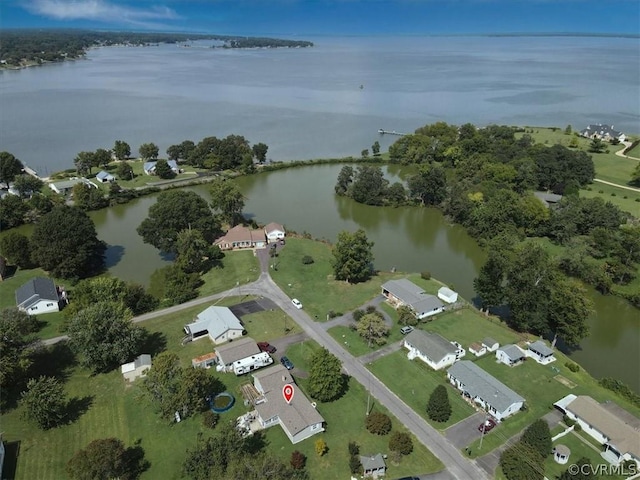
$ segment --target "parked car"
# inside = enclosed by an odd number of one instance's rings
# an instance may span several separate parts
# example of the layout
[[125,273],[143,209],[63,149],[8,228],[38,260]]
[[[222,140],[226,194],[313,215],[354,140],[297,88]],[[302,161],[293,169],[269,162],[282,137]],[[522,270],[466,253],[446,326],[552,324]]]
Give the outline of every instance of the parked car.
[[478,430],[483,433],[486,433],[490,431],[496,426],[496,422],[492,419],[491,418],[487,418],[483,423],[478,426]]
[[260,351],[265,352],[272,354],[276,352],[276,347],[273,346],[267,342],[257,342],[257,345],[260,350]]
[[406,477],[399,478],[396,480],[421,480],[417,477],[411,476]]
[[403,335],[405,335],[413,331],[414,329],[414,327],[412,326],[405,326],[401,328],[400,331]]
[[285,356],[283,356],[280,360],[281,364],[288,370],[292,370],[294,367],[293,363]]
[[298,309],[302,309],[303,307],[302,303],[297,299],[293,298],[295,299],[292,299],[292,304]]

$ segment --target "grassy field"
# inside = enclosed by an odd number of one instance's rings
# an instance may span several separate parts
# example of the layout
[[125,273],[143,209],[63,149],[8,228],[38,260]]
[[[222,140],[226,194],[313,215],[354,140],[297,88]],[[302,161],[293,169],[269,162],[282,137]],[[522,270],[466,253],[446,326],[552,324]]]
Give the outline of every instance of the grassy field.
[[242,285],[257,280],[260,273],[260,268],[258,259],[254,256],[252,251],[241,251],[225,252],[225,256],[223,259],[223,268],[215,268],[201,276],[204,283],[198,290],[200,297],[206,296],[223,291],[231,289],[238,284],[240,294]]
[[638,145],[637,145],[625,155],[633,157],[640,159],[640,144]]
[[[388,387],[415,411],[437,429],[443,430],[473,414],[474,410],[468,403],[463,400],[456,390],[448,386],[445,371],[434,371],[423,362],[417,359],[408,361],[405,349],[398,351],[383,357],[368,365],[369,369]],[[447,422],[438,423],[430,420],[426,412],[426,406],[432,392],[439,385],[447,385],[448,396],[452,407],[452,416]]]
[[640,217],[640,192],[623,189],[605,184],[596,182],[586,189],[580,189],[580,196],[587,198],[601,197],[606,201],[610,202],[617,206],[622,210],[630,213],[636,218]]
[[[127,163],[133,168],[133,179],[129,178],[118,178],[116,173],[119,162],[111,162],[104,170],[116,176],[118,184],[124,188],[134,188],[148,186],[157,183],[163,183],[167,181],[155,176],[145,174],[143,169],[144,161],[140,159],[136,160],[128,160]],[[179,165],[183,172],[170,180],[180,180],[196,178],[198,172],[205,170],[195,168],[189,165]],[[95,179],[95,175],[102,169],[97,169],[87,177],[107,192],[110,186],[108,183],[103,184]]]

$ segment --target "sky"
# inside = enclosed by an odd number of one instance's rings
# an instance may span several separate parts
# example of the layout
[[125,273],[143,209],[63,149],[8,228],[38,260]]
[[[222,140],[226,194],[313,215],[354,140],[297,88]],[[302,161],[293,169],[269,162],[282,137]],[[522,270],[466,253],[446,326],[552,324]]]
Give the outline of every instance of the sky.
[[0,29],[15,28],[78,28],[120,30],[216,33],[220,34],[301,36],[310,35],[431,35],[497,33],[553,33],[640,34],[640,3],[636,0],[0,0]]

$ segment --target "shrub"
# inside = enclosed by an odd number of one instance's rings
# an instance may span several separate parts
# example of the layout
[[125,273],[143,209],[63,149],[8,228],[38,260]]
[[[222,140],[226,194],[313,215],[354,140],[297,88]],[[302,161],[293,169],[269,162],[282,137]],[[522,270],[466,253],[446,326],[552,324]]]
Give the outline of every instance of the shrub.
[[386,415],[380,412],[372,412],[367,416],[365,421],[365,425],[368,431],[373,434],[380,435],[384,435],[388,434],[391,430],[392,426],[391,419]]
[[365,314],[365,313],[363,310],[359,309],[353,311],[352,316],[354,322],[358,322]]
[[577,432],[583,431],[582,430],[582,428],[580,424],[579,423],[575,423],[574,427],[574,431]]
[[620,381],[613,378],[604,378],[599,381],[600,385],[608,389],[625,398],[637,406],[640,406],[640,395],[636,394],[629,386]]
[[563,422],[569,427],[574,426],[576,422],[567,415],[565,415],[567,414],[563,415]]
[[335,318],[341,315],[340,312],[336,312],[332,310],[331,309],[328,313],[329,318]]
[[571,362],[566,362],[565,365],[570,371],[576,373],[580,371],[580,367],[578,364]]
[[358,455],[360,450],[359,445],[355,442],[349,442],[348,445],[348,450],[350,455],[355,456],[353,455]]
[[351,455],[350,457],[349,464],[350,472],[353,474],[361,474],[362,472],[362,466],[360,461],[357,455]]
[[315,446],[315,450],[318,455],[318,456],[322,456],[326,454],[328,450],[328,447],[325,441],[321,438],[317,440],[316,439],[314,446]]
[[367,306],[365,311],[366,311],[367,314],[378,313],[375,306],[374,305],[371,305]]
[[438,385],[433,391],[429,399],[427,407],[427,413],[430,419],[439,422],[446,422],[451,417],[452,409],[448,397],[447,391],[444,385]]
[[629,196],[625,195],[624,194],[623,199],[628,199],[628,197]]
[[310,256],[308,255],[306,255],[302,257],[302,263],[306,265],[309,265],[314,263],[314,259]]
[[389,450],[399,452],[404,455],[409,455],[413,450],[413,444],[410,435],[406,433],[402,432],[394,432],[390,439],[389,444]]
[[599,190],[598,192],[599,194],[603,194],[605,192],[603,190]]
[[291,467],[296,470],[301,470],[305,468],[307,458],[304,454],[296,450],[292,452],[290,460]]
[[420,273],[422,279],[426,280],[430,280],[431,278],[431,273],[428,271],[424,271]]
[[617,196],[615,192],[612,192],[611,195],[613,197]]
[[219,419],[219,415],[210,410],[208,410],[203,413],[202,423],[204,427],[211,429],[215,428],[217,424]]

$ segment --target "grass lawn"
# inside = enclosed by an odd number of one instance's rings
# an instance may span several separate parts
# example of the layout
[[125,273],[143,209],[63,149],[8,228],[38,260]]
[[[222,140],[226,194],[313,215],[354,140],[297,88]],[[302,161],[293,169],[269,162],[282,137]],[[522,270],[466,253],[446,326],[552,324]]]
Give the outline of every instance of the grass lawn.
[[609,201],[624,211],[631,213],[635,218],[640,217],[640,192],[637,192],[616,187],[605,184],[595,182],[586,189],[580,189],[580,196],[587,198],[602,197],[605,201]]
[[631,157],[639,158],[640,160],[640,144],[638,145],[637,145],[631,150],[625,154]]
[[[385,356],[368,365],[369,369],[388,387],[415,411],[437,429],[443,430],[471,415],[475,412],[473,408],[461,398],[457,391],[450,387],[446,379],[446,371],[435,371],[419,360],[407,360],[406,350],[403,349]],[[451,418],[446,422],[441,423],[430,420],[426,412],[426,408],[430,395],[438,385],[447,385],[447,390],[452,409]]]
[[231,252],[226,252],[223,261],[224,268],[214,268],[202,276],[203,284],[199,289],[199,296],[202,297],[227,290],[232,288],[239,284],[239,293],[242,293],[241,285],[257,280],[260,274],[260,268],[258,258],[254,256],[252,251],[235,251]]
[[[249,335],[257,341],[271,341],[282,337],[286,335],[293,335],[301,332],[302,330],[299,325],[292,320],[280,309],[270,311],[265,311],[243,316],[242,321]],[[284,331],[286,325],[286,331]]]
[[[146,186],[168,181],[155,176],[151,176],[144,173],[143,169],[144,161],[140,159],[138,160],[129,160],[127,161],[133,170],[134,178],[118,178],[116,173],[119,162],[111,162],[105,170],[117,177],[117,183],[124,188],[133,188]],[[181,180],[185,179],[196,178],[196,173],[205,170],[193,168],[193,166],[181,164],[179,168],[185,171],[177,175],[172,180]],[[99,185],[103,186],[108,191],[109,185],[98,182],[93,178],[101,169],[96,169],[95,173],[87,177]]]
[[[388,446],[389,436],[378,436],[370,434],[364,427],[364,421],[367,404],[367,394],[365,388],[351,378],[346,393],[338,400],[327,403],[319,403],[317,409],[327,421],[326,431],[293,446],[278,425],[265,431],[269,450],[279,455],[287,463],[292,451],[297,449],[307,456],[307,469],[312,480],[348,478],[348,443],[353,440],[360,445],[361,454],[389,453]],[[387,477],[392,478],[413,474],[422,474],[440,471],[443,467],[442,463],[414,438],[414,451],[397,465],[388,462]],[[297,367],[308,371],[311,356],[320,347],[315,342],[307,341],[292,346],[286,351],[287,355]],[[319,438],[323,438],[329,447],[328,453],[319,458],[314,449],[314,442]],[[404,430],[402,425],[392,416],[394,430]],[[373,409],[389,414],[388,411],[374,402]],[[296,379],[296,383],[304,390],[306,386],[306,380]]]

